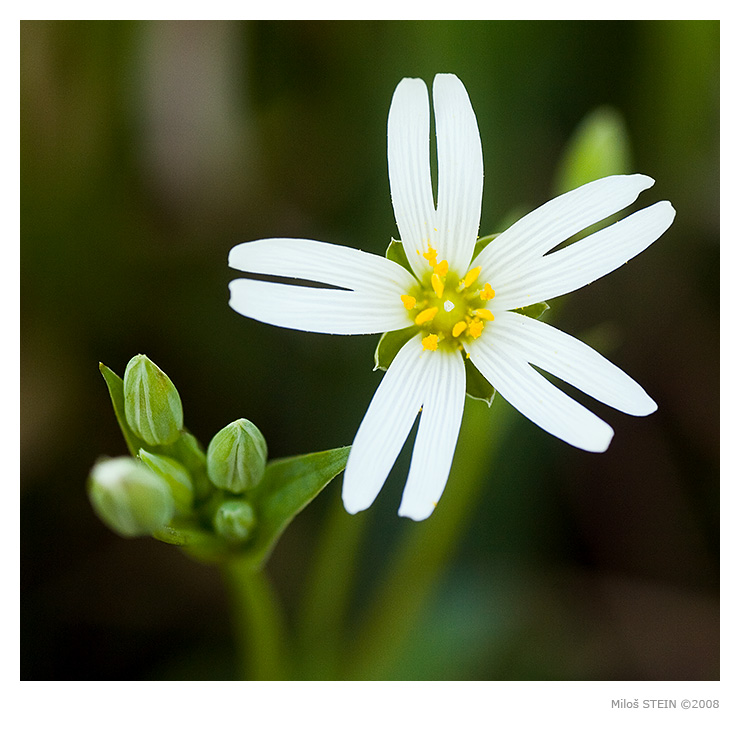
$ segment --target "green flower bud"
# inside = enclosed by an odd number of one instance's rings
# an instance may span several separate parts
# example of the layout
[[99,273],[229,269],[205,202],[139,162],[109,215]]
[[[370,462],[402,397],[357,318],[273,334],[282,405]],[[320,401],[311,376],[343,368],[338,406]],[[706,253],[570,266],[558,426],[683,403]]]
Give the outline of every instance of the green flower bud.
[[264,437],[256,426],[246,419],[239,419],[220,430],[212,439],[207,450],[207,470],[209,478],[217,487],[238,494],[242,493],[258,485],[264,474],[267,456],[267,447]]
[[190,514],[193,503],[193,485],[190,475],[183,465],[171,458],[150,453],[142,448],[139,452],[139,457],[144,464],[167,482],[174,500],[176,509],[179,514]]
[[256,523],[256,518],[253,507],[247,501],[234,499],[226,501],[220,505],[214,516],[213,522],[216,533],[230,543],[243,543],[249,538]]
[[133,432],[148,444],[153,445],[171,444],[177,440],[183,427],[183,410],[179,394],[169,377],[148,358],[143,355],[136,355],[127,365],[123,381],[125,417]]
[[163,527],[172,519],[175,509],[175,504],[167,483],[150,469],[131,457],[119,457],[98,462],[91,472],[88,484],[88,495],[96,514],[110,529],[124,537],[132,537],[150,535]]

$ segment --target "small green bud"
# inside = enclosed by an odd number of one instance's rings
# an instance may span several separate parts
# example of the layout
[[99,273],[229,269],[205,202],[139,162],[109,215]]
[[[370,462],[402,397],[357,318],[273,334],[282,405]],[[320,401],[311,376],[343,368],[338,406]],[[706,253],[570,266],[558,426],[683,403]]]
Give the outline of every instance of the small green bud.
[[175,509],[175,504],[167,483],[150,469],[131,457],[119,457],[98,462],[92,469],[88,484],[88,495],[96,514],[110,529],[124,537],[132,537],[149,535],[161,529],[172,519]]
[[212,439],[207,450],[207,470],[209,478],[217,487],[238,494],[242,493],[258,485],[264,474],[267,456],[267,447],[264,437],[256,426],[246,419],[239,419],[220,430]]
[[136,355],[127,365],[123,379],[125,418],[134,433],[150,445],[158,445],[171,444],[177,440],[183,427],[183,410],[179,394],[169,377],[148,358],[143,355]]
[[187,514],[191,512],[193,501],[193,485],[190,475],[182,464],[171,458],[150,453],[142,448],[139,452],[139,457],[144,464],[167,482],[174,500],[176,509],[179,514]]
[[226,501],[220,505],[214,516],[213,522],[216,533],[230,543],[243,543],[248,539],[256,523],[256,519],[253,507],[247,501],[234,499]]

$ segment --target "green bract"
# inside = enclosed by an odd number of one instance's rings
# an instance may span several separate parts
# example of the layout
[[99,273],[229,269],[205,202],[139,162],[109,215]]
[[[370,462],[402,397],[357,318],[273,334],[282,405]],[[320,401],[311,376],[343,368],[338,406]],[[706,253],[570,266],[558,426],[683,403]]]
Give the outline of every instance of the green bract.
[[183,427],[183,410],[179,394],[169,377],[148,358],[143,355],[137,355],[128,363],[124,376],[124,400],[125,418],[134,433],[148,444],[153,446],[170,444],[177,440]]
[[176,505],[177,513],[186,514],[193,506],[193,482],[188,472],[182,464],[172,458],[151,453],[141,448],[138,456],[145,465],[167,482]]
[[256,426],[246,419],[242,419],[233,422],[218,432],[210,442],[207,452],[207,466],[208,476],[215,486],[236,494],[243,493],[255,487],[261,480],[265,470],[267,454],[267,447],[264,437]]
[[93,469],[89,478],[88,489],[89,498],[97,515],[112,530],[125,537],[130,537],[151,535],[159,530],[171,520],[175,511],[175,504],[166,481],[135,459],[128,457],[120,457],[101,461]]

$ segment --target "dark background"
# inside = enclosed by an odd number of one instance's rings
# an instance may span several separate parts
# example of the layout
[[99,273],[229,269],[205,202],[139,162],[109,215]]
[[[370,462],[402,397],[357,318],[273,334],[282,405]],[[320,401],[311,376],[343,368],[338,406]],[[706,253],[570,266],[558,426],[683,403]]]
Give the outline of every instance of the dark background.
[[[350,444],[379,378],[371,367],[376,338],[343,338],[279,330],[242,318],[228,308],[228,250],[242,240],[281,235],[329,240],[381,254],[396,231],[387,184],[385,124],[392,93],[400,78],[454,71],[466,85],[478,118],[486,171],[481,234],[492,233],[515,210],[528,211],[550,198],[558,161],[574,129],[587,114],[605,103],[621,111],[630,134],[634,169],[657,180],[639,204],[668,198],[677,210],[676,222],[660,240],[628,266],[574,295],[552,303],[549,322],[598,346],[647,389],[660,406],[656,414],[639,420],[581,399],[615,427],[616,436],[605,455],[588,455],[552,438],[497,401],[486,420],[486,433],[507,427],[471,510],[442,561],[444,569],[397,654],[366,675],[394,679],[714,680],[719,678],[719,21],[601,22],[21,22],[21,677],[25,679],[226,679],[235,674],[227,602],[218,571],[153,540],[122,540],[93,516],[85,494],[86,477],[97,456],[125,453],[98,366],[100,360],[121,375],[129,358],[143,351],[170,375],[183,397],[186,425],[205,443],[227,422],[246,416],[264,431],[273,458]],[[395,517],[405,470],[402,463],[369,513],[357,568],[351,624],[408,534],[427,529]],[[267,567],[292,623],[300,612],[301,592],[326,516],[337,507],[341,482],[337,480],[292,524]],[[484,440],[460,446],[466,459],[487,459]],[[446,494],[431,521],[445,521]]]

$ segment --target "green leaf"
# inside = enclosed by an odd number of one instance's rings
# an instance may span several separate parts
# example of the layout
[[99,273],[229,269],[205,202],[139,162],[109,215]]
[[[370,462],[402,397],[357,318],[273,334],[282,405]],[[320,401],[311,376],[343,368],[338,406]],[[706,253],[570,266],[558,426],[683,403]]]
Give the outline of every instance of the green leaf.
[[253,534],[242,555],[257,568],[265,563],[279,538],[295,516],[311,502],[331,480],[343,471],[350,451],[350,446],[277,460],[268,463],[265,474],[252,499],[257,519]]
[[515,309],[514,312],[525,315],[534,319],[540,319],[545,312],[550,309],[550,308],[547,302],[542,302],[534,304]]
[[626,125],[621,115],[617,110],[606,106],[598,108],[585,117],[576,129],[568,144],[559,164],[555,178],[555,192],[559,194],[569,191],[594,180],[611,175],[629,173],[631,168],[631,159],[630,146]]
[[385,257],[399,264],[412,274],[414,274],[404,249],[401,241],[392,239],[386,251]]
[[99,363],[99,369],[107,385],[116,418],[129,450],[132,456],[138,456],[140,448],[149,449],[152,448],[133,432],[126,421],[125,413],[123,383],[123,379],[102,363]]
[[466,392],[468,396],[486,402],[491,407],[496,391],[474,365],[468,357],[463,357],[466,375]]
[[408,328],[384,333],[381,337],[376,348],[374,359],[375,363],[374,370],[387,370],[393,360],[405,343],[413,337],[418,332],[418,328],[412,325]]

